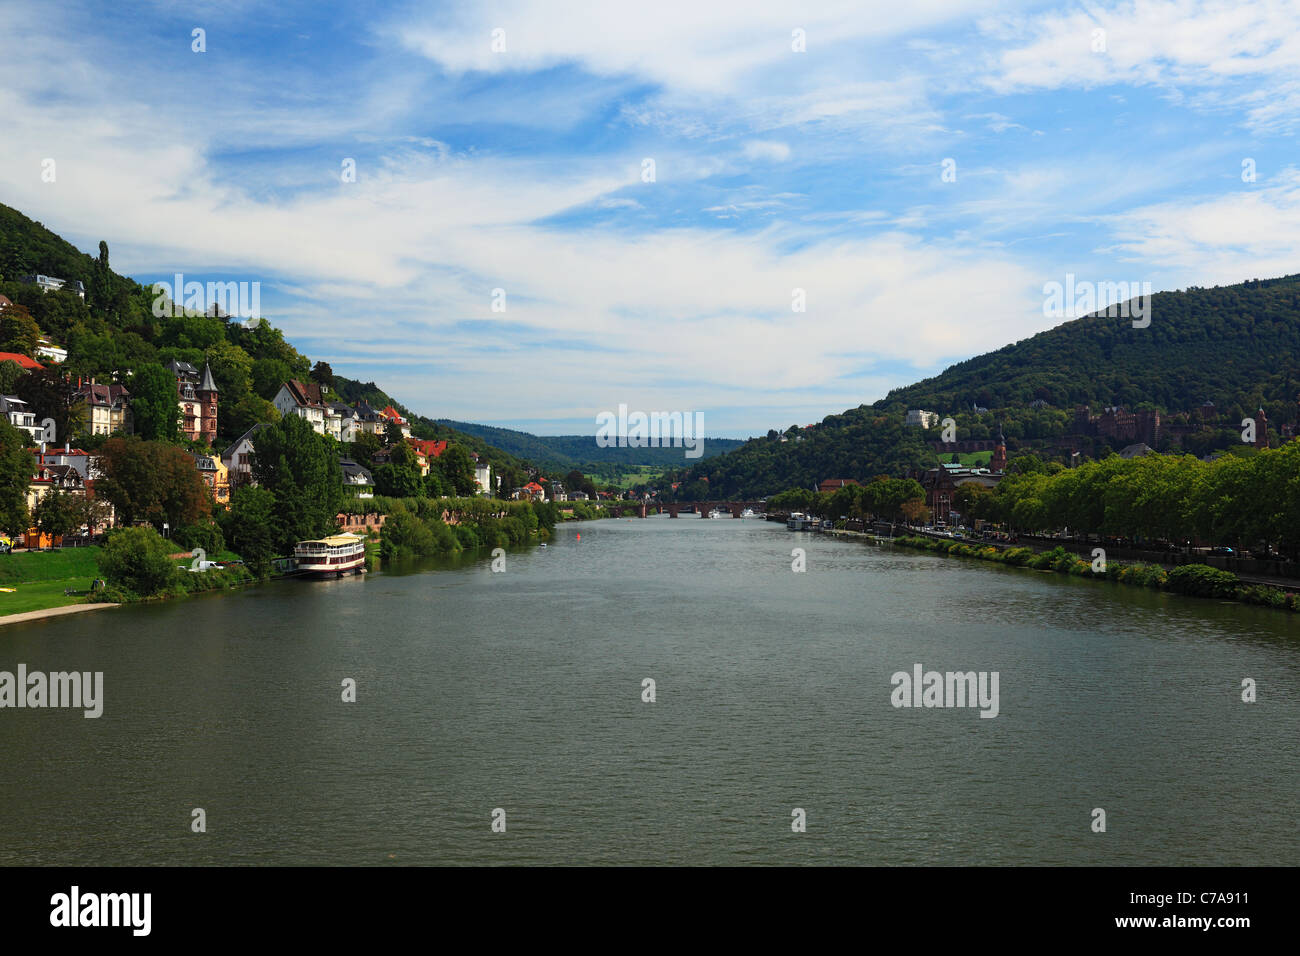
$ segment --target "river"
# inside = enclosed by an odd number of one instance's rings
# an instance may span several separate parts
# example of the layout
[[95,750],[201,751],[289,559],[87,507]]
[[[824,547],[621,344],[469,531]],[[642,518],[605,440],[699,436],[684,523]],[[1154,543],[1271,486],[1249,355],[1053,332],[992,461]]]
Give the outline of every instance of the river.
[[[776,523],[688,517],[597,521],[561,527],[549,547],[512,551],[498,574],[486,554],[433,560],[337,582],[283,581],[230,593],[11,626],[0,631],[0,669],[103,671],[103,716],[87,720],[79,710],[0,709],[0,864],[21,864],[1293,864],[1300,854],[1294,818],[1300,781],[1300,622],[1288,614],[787,531]],[[997,717],[969,708],[894,708],[891,674],[924,669],[999,673]],[[807,571],[791,572],[791,548],[805,548]],[[1256,681],[1258,701],[1242,702],[1242,679]],[[192,832],[193,809],[204,810],[207,832]],[[356,680],[356,702],[342,701],[344,679]],[[1106,832],[1093,832],[1094,808],[1105,810]],[[792,832],[795,808],[805,811],[806,832]],[[495,809],[504,810],[505,833],[492,830]],[[655,701],[642,701],[645,678],[654,682]]]

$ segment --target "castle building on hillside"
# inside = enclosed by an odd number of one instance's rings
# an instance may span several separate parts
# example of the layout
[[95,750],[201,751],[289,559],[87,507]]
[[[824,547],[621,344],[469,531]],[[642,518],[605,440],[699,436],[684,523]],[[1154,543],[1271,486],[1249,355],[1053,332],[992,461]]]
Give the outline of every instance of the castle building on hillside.
[[206,362],[201,374],[189,363],[172,359],[165,367],[175,376],[177,383],[178,405],[182,415],[181,433],[186,439],[200,441],[210,445],[215,441],[217,426],[218,391],[209,366]]
[[1074,434],[1098,436],[1127,443],[1144,443],[1155,448],[1159,443],[1162,425],[1160,413],[1156,411],[1141,411],[1131,412],[1121,406],[1109,406],[1099,415],[1093,415],[1089,406],[1081,405],[1075,409]]

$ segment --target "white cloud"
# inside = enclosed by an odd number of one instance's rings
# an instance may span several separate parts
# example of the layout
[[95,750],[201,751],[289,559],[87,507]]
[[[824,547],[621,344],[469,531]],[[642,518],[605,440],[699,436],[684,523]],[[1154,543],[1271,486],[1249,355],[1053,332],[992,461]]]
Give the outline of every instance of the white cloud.
[[744,144],[743,151],[746,158],[753,160],[761,160],[773,162],[785,162],[790,158],[791,152],[790,148],[786,143],[775,141],[754,140]]

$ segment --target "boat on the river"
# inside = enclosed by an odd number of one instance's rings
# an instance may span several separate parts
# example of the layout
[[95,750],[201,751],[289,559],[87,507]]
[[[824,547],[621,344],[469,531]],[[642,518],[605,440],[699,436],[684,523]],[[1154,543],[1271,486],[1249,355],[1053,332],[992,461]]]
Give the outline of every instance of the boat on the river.
[[319,539],[298,542],[294,550],[295,567],[298,572],[310,576],[322,577],[331,576],[339,577],[349,573],[362,573],[365,569],[365,539],[351,534],[341,534]]
[[787,517],[787,529],[797,531],[812,530],[816,522],[816,519],[803,513],[796,512]]

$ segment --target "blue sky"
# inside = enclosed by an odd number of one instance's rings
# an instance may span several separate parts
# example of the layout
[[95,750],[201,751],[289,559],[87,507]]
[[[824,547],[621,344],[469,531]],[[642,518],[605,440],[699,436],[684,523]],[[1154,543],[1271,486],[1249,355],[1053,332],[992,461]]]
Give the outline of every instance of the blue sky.
[[[1295,3],[1110,2],[1065,4],[951,0],[892,3],[421,3],[325,7],[317,3],[16,3],[0,8],[6,55],[0,62],[0,198],[89,250],[106,238],[115,268],[146,282],[172,277],[260,281],[263,312],[303,351],[351,377],[375,381],[420,413],[551,432],[594,433],[596,414],[619,407],[703,413],[708,435],[741,437],[831,414],[1053,325],[1043,314],[1044,283],[1148,281],[1158,290],[1294,273],[1300,238],[1300,11]],[[56,160],[56,181],[42,182],[42,160]],[[505,312],[493,312],[493,289],[505,290]],[[355,161],[355,182],[340,177],[345,159]],[[793,311],[794,289],[804,293],[807,311]],[[205,52],[193,51],[195,28],[204,30]]]

